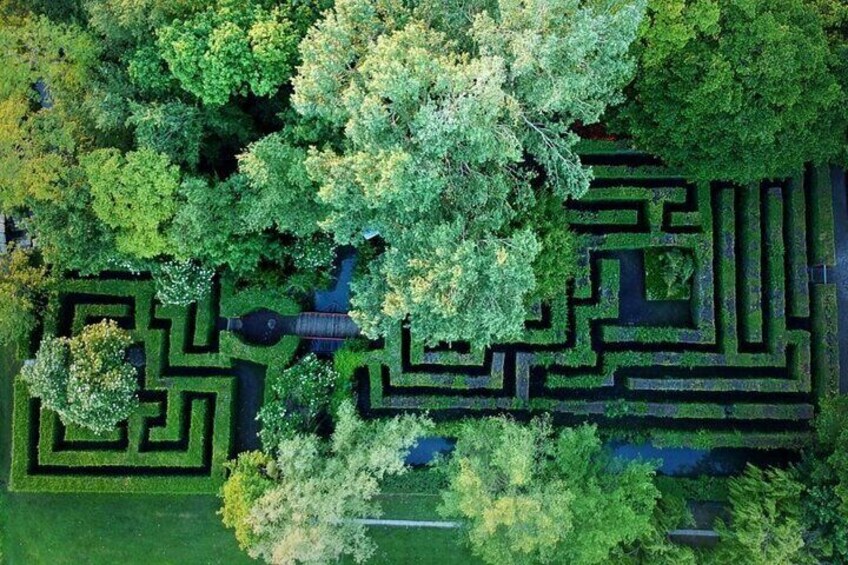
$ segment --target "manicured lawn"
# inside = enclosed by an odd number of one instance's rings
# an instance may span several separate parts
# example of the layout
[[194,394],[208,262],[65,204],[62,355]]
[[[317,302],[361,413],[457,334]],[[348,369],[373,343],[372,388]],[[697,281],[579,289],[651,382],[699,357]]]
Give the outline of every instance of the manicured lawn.
[[459,540],[459,532],[454,530],[430,529],[411,529],[388,527],[371,527],[371,533],[378,546],[378,552],[370,563],[384,565],[471,565],[480,563]]
[[232,534],[224,528],[215,513],[220,504],[214,496],[113,495],[51,495],[14,493],[7,495],[4,552],[10,564],[41,564],[50,565],[135,563],[164,564],[230,564],[251,563],[250,559],[239,550]]

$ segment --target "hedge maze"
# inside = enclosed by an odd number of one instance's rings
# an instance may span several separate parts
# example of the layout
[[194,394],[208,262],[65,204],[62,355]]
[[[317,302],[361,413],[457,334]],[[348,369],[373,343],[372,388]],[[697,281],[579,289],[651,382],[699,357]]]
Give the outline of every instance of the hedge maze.
[[[232,333],[219,331],[219,316],[235,316],[264,305],[258,297],[237,295],[227,283],[217,284],[211,297],[201,303],[187,307],[166,307],[156,302],[154,285],[149,279],[99,279],[71,279],[64,281],[45,324],[45,332],[56,335],[73,335],[85,325],[109,317],[131,332],[137,344],[131,348],[130,359],[140,365],[140,409],[111,433],[101,437],[80,428],[63,426],[53,411],[42,410],[37,399],[30,399],[23,383],[15,382],[14,401],[12,489],[18,490],[59,491],[168,492],[172,493],[215,492],[223,479],[223,463],[234,454],[239,398],[235,366],[241,359],[265,366],[267,371],[284,369],[297,348],[297,339],[289,336],[270,348],[247,345]],[[292,302],[279,297],[268,305],[290,315],[298,310]]]
[[[657,446],[796,448],[807,442],[818,398],[838,391],[837,299],[835,286],[819,281],[820,266],[835,264],[831,189],[828,171],[815,169],[783,182],[749,186],[692,184],[645,155],[603,143],[585,146],[584,159],[595,167],[595,181],[584,199],[567,204],[562,218],[581,236],[579,274],[554,302],[534,307],[520,340],[481,350],[462,343],[426,349],[403,327],[362,354],[363,364],[356,372],[360,408],[372,417],[408,410],[426,410],[445,423],[467,415],[507,411],[523,417],[542,411],[552,412],[557,423],[596,422],[615,437],[634,439],[650,437]],[[271,346],[250,345],[222,328],[222,320],[265,308],[285,316],[296,314],[298,307],[284,295],[255,290],[236,292],[229,280],[217,281],[209,299],[189,307],[165,307],[156,300],[153,282],[142,277],[116,275],[63,281],[45,321],[44,333],[71,336],[87,324],[111,317],[133,334],[136,343],[129,356],[139,364],[140,410],[105,437],[63,425],[16,381],[14,391],[12,488],[20,491],[215,492],[224,478],[224,462],[242,448],[237,439],[254,417],[262,392],[245,385],[245,370],[254,383],[290,364],[299,341],[290,335]],[[691,259],[691,274],[672,299],[656,298],[664,275],[656,257],[669,250]]]
[[[425,409],[448,420],[469,412],[511,411],[525,415],[541,410],[550,411],[563,423],[591,420],[612,432],[649,435],[658,445],[795,448],[807,441],[817,398],[838,391],[837,305],[835,287],[814,282],[809,267],[835,264],[830,180],[827,171],[814,169],[784,182],[741,187],[718,184],[692,184],[639,153],[599,143],[586,147],[585,161],[595,165],[595,180],[587,196],[566,206],[565,219],[582,237],[580,276],[563,287],[563,295],[549,305],[537,306],[520,341],[474,351],[466,343],[429,349],[420,346],[406,329],[400,329],[367,355],[367,366],[358,371],[362,408],[376,415],[411,409]],[[644,251],[677,248],[693,258],[694,268],[688,300],[647,300],[645,292]]]

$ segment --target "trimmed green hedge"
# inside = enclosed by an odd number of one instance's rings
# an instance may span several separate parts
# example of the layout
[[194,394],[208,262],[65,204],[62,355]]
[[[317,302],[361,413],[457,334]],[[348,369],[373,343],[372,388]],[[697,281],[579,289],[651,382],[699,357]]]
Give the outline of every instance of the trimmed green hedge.
[[[233,360],[242,359],[266,365],[269,371],[281,371],[290,363],[299,340],[288,336],[271,348],[248,345],[229,332],[215,333],[219,305],[210,299],[189,307],[164,306],[156,302],[154,285],[150,280],[70,279],[62,282],[56,299],[74,307],[70,312],[72,320],[60,320],[58,303],[49,310],[54,313],[45,322],[46,332],[79,331],[87,321],[101,317],[117,317],[131,322],[134,339],[144,345],[146,360],[142,403],[126,424],[126,446],[121,445],[122,433],[118,431],[101,438],[77,429],[64,430],[52,412],[35,410],[38,401],[30,400],[25,385],[16,381],[14,388],[12,490],[26,491],[77,492],[216,493],[224,479],[224,462],[232,456],[236,380],[232,372]],[[276,295],[260,301],[258,291],[248,290],[233,295],[222,289],[229,311],[251,310],[271,304],[282,308],[286,314],[296,313],[296,305]],[[249,299],[257,300],[255,307],[249,307]],[[60,441],[66,442],[61,450],[55,449]]]
[[[575,281],[568,294],[554,298],[545,317],[536,306],[527,313],[531,323],[519,341],[493,348],[505,358],[501,369],[483,364],[484,352],[429,351],[412,341],[406,360],[399,331],[387,337],[382,348],[344,362],[364,365],[370,393],[367,403],[375,415],[403,410],[430,411],[442,420],[497,410],[530,414],[549,411],[564,416],[564,421],[593,420],[606,430],[626,422],[632,432],[670,445],[718,447],[799,448],[811,438],[809,426],[818,398],[837,391],[838,349],[833,288],[808,284],[807,265],[832,254],[832,216],[829,181],[823,169],[809,169],[803,179],[743,187],[688,183],[667,169],[626,164],[630,155],[637,164],[645,160],[604,141],[586,149],[599,162],[625,164],[594,167],[598,181],[578,203],[566,203],[564,218],[582,238]],[[689,308],[692,320],[680,326],[639,324],[622,318],[622,285],[630,285],[620,267],[621,254],[651,251],[678,247],[692,254],[695,265]],[[737,402],[739,392],[747,395],[744,403]],[[805,182],[810,192],[796,189]]]

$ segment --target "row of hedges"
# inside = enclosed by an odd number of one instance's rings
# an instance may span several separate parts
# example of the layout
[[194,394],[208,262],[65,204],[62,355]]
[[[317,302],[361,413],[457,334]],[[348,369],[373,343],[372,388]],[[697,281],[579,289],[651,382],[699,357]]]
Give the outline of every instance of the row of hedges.
[[[141,407],[120,430],[101,438],[74,427],[65,431],[52,412],[38,410],[38,401],[29,399],[25,385],[16,381],[14,391],[12,490],[26,491],[80,492],[215,493],[224,479],[223,463],[232,455],[234,414],[236,407],[236,380],[230,369],[234,358],[267,365],[269,371],[285,369],[297,348],[298,338],[287,338],[272,347],[251,347],[229,332],[217,333],[218,304],[215,295],[190,307],[163,306],[156,301],[154,285],[150,280],[70,279],[61,284],[58,302],[50,309],[53,314],[44,323],[49,333],[75,333],[86,323],[106,317],[117,317],[129,327],[136,341],[144,345],[146,363]],[[296,305],[278,297],[259,302],[255,291],[236,292],[224,282],[221,289],[222,309],[229,315],[271,306],[289,314],[296,312]]]
[[[585,235],[576,280],[567,293],[555,299],[543,321],[538,307],[528,317],[533,320],[520,341],[495,348],[506,353],[503,376],[492,369],[505,388],[475,395],[471,383],[479,382],[484,355],[425,350],[413,342],[405,360],[400,338],[387,337],[384,349],[364,354],[371,411],[418,410],[443,411],[448,419],[465,412],[518,411],[524,414],[545,410],[608,424],[615,421],[646,422],[639,430],[667,444],[752,447],[799,447],[811,437],[806,424],[813,416],[817,397],[836,391],[836,302],[832,287],[811,286],[806,263],[828,249],[830,236],[817,233],[833,224],[817,220],[829,211],[820,170],[807,172],[808,192],[793,190],[793,183],[743,187],[686,183],[651,166],[625,167],[620,158],[606,158],[615,147],[599,144],[594,162],[616,164],[596,167],[602,181],[573,207],[567,206],[566,219]],[[691,327],[628,325],[619,320],[619,288],[623,284],[617,252],[637,252],[666,247],[688,249],[696,260],[690,301]],[[720,423],[714,431],[690,429],[708,421]],[[815,239],[819,248],[808,255],[807,244]],[[658,417],[666,421],[662,427],[653,428]]]

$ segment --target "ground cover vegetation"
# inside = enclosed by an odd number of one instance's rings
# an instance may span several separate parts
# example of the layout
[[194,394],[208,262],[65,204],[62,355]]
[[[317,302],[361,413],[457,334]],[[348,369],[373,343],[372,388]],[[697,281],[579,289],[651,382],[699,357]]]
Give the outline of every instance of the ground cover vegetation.
[[[848,10],[840,0],[213,0],[63,0],[59,2],[0,0],[0,211],[34,239],[34,249],[11,243],[0,257],[0,344],[29,359],[12,385],[10,488],[19,492],[221,493],[221,520],[249,556],[272,563],[399,562],[395,537],[360,521],[380,515],[455,520],[461,527],[441,538],[454,555],[491,563],[802,563],[848,561],[848,408],[838,392],[837,290],[815,277],[815,268],[837,264],[830,163],[846,164],[848,142]],[[794,450],[796,464],[749,466],[737,477],[682,479],[656,476],[656,462],[617,459],[609,442],[717,450]],[[325,359],[317,341],[291,336],[298,311],[312,308],[312,292],[327,286],[339,248],[357,257],[349,313],[364,334]],[[670,542],[665,532],[693,523],[686,499],[723,501],[731,519],[715,523],[722,539],[713,550],[695,550]],[[454,450],[426,470],[409,471],[406,457],[422,436],[454,437]],[[252,339],[251,314],[289,328]]]

